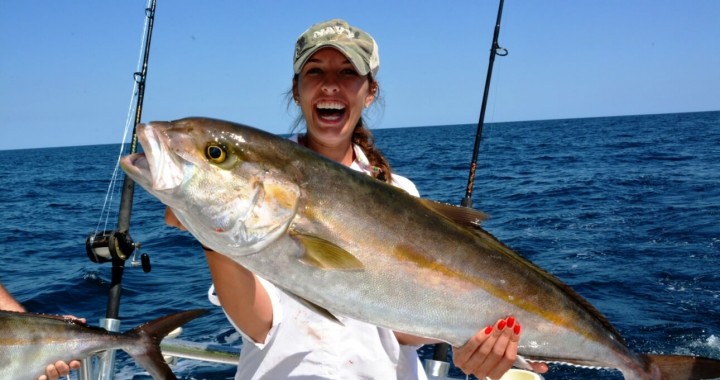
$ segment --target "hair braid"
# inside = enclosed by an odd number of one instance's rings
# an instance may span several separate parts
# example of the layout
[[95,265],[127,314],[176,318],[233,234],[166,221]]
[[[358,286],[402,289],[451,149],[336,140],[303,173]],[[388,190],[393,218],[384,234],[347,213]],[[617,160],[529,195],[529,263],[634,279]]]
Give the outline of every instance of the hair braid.
[[376,147],[373,135],[370,131],[364,127],[363,119],[361,118],[358,122],[353,132],[352,141],[360,147],[367,157],[370,164],[378,170],[373,171],[373,176],[378,179],[387,183],[392,183],[392,171],[389,163],[381,151]]

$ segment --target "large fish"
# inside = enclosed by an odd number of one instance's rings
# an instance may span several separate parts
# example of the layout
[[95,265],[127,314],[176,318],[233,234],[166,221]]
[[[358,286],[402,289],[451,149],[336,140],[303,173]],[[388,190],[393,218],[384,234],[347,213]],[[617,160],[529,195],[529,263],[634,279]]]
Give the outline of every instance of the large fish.
[[620,369],[627,379],[694,379],[720,376],[720,360],[679,356],[651,356],[633,353],[610,324],[595,308],[556,278],[526,260],[479,227],[480,212],[416,198],[396,188],[345,167],[281,137],[238,124],[205,118],[189,118],[170,122],[154,122],[136,127],[145,153],[124,157],[120,164],[132,179],[175,211],[178,218],[201,243],[229,257],[315,308],[410,334],[443,340],[457,346],[463,345],[479,329],[511,314],[524,324],[518,353],[531,360]]
[[176,378],[164,360],[159,347],[160,339],[175,329],[206,312],[198,309],[181,312],[156,319],[123,334],[111,332],[101,328],[88,326],[75,320],[39,314],[0,311],[0,380],[34,380],[44,373],[46,366],[60,360],[82,359],[98,352],[110,349],[122,349],[137,361],[156,380],[171,380]]

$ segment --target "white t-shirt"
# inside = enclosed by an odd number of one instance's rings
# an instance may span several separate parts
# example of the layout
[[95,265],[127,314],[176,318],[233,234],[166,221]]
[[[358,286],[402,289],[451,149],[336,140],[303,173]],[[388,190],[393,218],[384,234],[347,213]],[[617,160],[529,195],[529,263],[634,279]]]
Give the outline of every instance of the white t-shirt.
[[[333,322],[309,309],[269,282],[259,278],[271,299],[273,312],[272,326],[264,342],[255,342],[235,326],[244,338],[235,380],[262,379],[285,379],[290,378],[299,380],[322,379],[348,380],[353,379],[387,379],[410,380],[427,379],[417,354],[418,346],[400,345],[392,331],[345,317],[338,317],[343,325]],[[371,174],[372,168],[360,147],[356,145],[354,149],[356,158],[350,167],[355,170]],[[393,173],[393,184],[415,196],[419,196],[419,192],[413,183],[405,177]],[[212,293],[212,287],[209,300],[219,306],[217,298]]]

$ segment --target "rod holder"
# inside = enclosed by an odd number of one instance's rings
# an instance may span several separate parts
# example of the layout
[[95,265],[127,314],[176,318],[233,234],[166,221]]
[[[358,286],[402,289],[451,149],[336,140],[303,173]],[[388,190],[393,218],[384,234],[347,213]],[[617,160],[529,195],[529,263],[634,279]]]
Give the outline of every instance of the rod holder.
[[439,378],[444,379],[448,377],[450,366],[449,362],[427,359],[424,363],[424,368],[427,375],[429,379]]

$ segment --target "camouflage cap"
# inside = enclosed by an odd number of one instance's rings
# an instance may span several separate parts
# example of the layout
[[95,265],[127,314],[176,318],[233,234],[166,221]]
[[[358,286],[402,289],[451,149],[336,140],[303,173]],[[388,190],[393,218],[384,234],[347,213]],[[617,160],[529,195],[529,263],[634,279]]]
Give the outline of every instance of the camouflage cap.
[[361,75],[366,75],[370,72],[374,78],[379,70],[379,60],[378,47],[374,39],[367,33],[360,29],[351,26],[345,21],[341,19],[334,19],[315,24],[306,30],[298,39],[295,46],[294,61],[294,73],[299,74],[302,68],[310,56],[323,47],[334,47],[345,55]]

